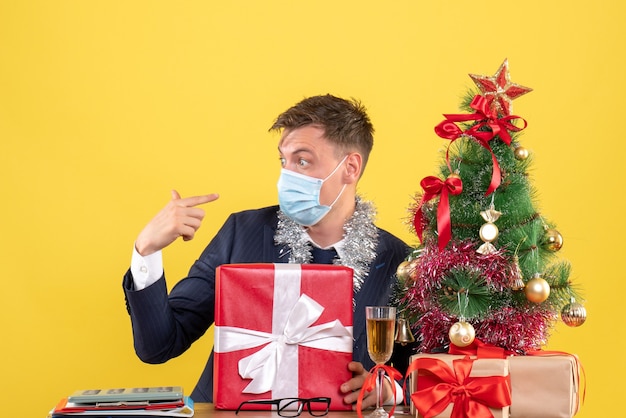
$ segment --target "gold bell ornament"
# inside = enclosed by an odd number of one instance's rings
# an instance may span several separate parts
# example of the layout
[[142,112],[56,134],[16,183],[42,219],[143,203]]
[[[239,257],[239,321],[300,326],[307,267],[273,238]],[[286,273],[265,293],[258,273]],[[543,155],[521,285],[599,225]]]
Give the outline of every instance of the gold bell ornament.
[[395,342],[404,345],[414,342],[415,338],[411,330],[410,325],[407,319],[404,316],[398,317],[396,329]]

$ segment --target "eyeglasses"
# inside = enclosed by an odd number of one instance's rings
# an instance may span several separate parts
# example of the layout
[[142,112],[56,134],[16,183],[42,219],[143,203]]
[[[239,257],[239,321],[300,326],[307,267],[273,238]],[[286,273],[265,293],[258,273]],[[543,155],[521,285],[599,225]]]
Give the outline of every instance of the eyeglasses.
[[328,397],[317,397],[313,398],[288,398],[260,400],[253,400],[243,401],[236,410],[237,415],[244,405],[274,405],[279,416],[292,418],[297,417],[303,412],[305,405],[310,415],[317,417],[321,417],[328,414],[331,399]]

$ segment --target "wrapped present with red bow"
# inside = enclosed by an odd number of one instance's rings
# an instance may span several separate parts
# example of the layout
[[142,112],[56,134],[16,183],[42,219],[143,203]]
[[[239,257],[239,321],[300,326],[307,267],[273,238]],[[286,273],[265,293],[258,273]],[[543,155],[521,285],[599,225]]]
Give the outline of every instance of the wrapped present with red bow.
[[[242,402],[265,399],[331,397],[330,410],[351,410],[351,405],[345,404],[339,386],[352,377],[346,365],[352,360],[353,333],[352,328],[353,271],[348,267],[325,265],[273,264],[240,264],[219,266],[216,277],[215,326],[214,335],[214,404],[217,409],[237,409]],[[271,408],[271,405],[256,405],[255,409]]]
[[464,355],[438,354],[418,354],[411,357],[411,362],[407,371],[410,386],[411,412],[421,418],[485,418],[489,417],[500,418],[509,418],[509,407],[511,403],[511,384],[507,360],[502,358],[474,358]]
[[577,357],[569,353],[553,351],[534,351],[517,356],[476,340],[473,345],[461,350],[452,345],[451,354],[420,354],[412,356],[407,374],[410,386],[411,412],[419,417],[427,418],[436,417],[471,418],[495,417],[526,418],[571,418],[576,414],[585,395],[580,383],[582,368]]

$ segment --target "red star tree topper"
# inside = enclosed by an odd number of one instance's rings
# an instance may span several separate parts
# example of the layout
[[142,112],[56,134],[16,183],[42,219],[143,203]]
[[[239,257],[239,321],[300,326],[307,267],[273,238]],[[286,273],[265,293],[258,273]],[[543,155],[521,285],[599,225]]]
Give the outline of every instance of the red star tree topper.
[[508,66],[508,61],[506,58],[497,71],[493,76],[489,76],[470,74],[469,75],[483,94],[490,102],[490,107],[505,116],[511,115],[512,109],[511,101],[533,90],[527,87],[511,82]]

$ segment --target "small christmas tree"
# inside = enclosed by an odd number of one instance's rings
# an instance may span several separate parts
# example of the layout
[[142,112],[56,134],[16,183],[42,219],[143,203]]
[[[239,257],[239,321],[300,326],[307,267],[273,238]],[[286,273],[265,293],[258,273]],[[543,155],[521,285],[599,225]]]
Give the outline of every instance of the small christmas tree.
[[470,75],[478,89],[468,93],[461,108],[468,113],[444,115],[446,119],[434,128],[437,135],[450,141],[440,168],[440,176],[428,176],[421,181],[422,191],[417,193],[411,209],[412,227],[422,242],[398,269],[400,286],[398,300],[400,310],[420,337],[418,351],[425,352],[447,349],[450,343],[462,347],[471,344],[475,338],[518,354],[539,349],[547,342],[549,332],[560,313],[564,323],[578,327],[586,318],[586,310],[577,301],[580,297],[570,281],[570,263],[556,259],[556,254],[563,244],[563,238],[552,223],[538,211],[533,199],[534,193],[528,174],[531,159],[528,151],[520,143],[521,132],[526,126],[526,120],[512,114],[511,101],[532,90],[510,81],[506,59],[494,76]]

